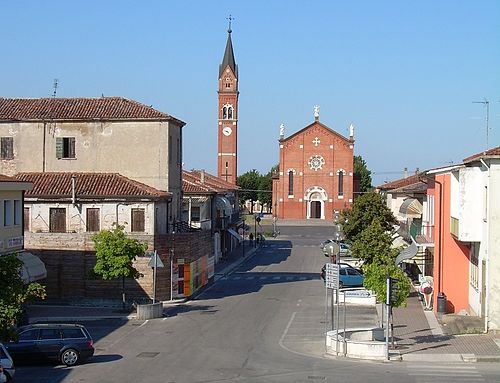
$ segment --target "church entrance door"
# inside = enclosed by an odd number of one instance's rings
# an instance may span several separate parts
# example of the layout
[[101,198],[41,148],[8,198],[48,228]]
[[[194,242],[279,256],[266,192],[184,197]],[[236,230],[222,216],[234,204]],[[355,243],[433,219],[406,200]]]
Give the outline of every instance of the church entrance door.
[[322,205],[320,201],[311,201],[311,218],[321,218],[322,216],[321,214],[322,208],[321,204]]

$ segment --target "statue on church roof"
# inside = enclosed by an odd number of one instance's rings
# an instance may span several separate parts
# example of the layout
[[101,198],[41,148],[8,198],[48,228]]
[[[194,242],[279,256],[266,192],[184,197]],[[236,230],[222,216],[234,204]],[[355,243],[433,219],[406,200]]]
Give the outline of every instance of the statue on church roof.
[[354,136],[354,127],[352,123],[351,122],[349,129],[349,136],[352,140]]
[[280,133],[280,139],[284,138],[285,130],[285,126],[282,122],[280,125],[279,135]]
[[314,117],[316,121],[319,120],[319,116],[320,106],[316,105],[314,107]]

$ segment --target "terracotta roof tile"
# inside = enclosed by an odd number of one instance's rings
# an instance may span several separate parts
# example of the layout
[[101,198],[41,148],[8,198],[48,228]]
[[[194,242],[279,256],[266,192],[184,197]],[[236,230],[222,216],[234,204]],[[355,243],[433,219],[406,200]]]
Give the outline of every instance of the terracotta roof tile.
[[500,145],[499,147],[493,148],[483,152],[475,154],[464,159],[463,162],[466,163],[474,161],[486,156],[500,156]]
[[411,185],[417,183],[421,182],[421,173],[419,173],[400,179],[389,182],[379,186],[376,187],[379,189],[384,190],[388,190],[397,189],[402,187]]
[[72,193],[72,176],[75,176],[75,192],[78,197],[83,198],[137,197],[159,199],[168,198],[171,193],[164,192],[116,173],[82,173],[60,172],[48,172],[46,173],[34,172],[32,173],[19,173],[15,175],[16,179],[33,183],[33,189],[26,192],[25,196],[33,198],[52,198],[71,197]]
[[99,98],[49,98],[27,99],[18,99],[0,98],[0,121],[27,121],[50,120],[129,120],[133,119],[138,120],[173,120],[179,122],[182,126],[185,123],[167,114],[145,105],[138,102],[121,97],[101,97]]
[[0,175],[0,182],[25,182],[14,177],[1,174]]
[[[189,194],[199,194],[222,193],[239,189],[239,187],[232,184],[206,172],[207,171],[195,170],[190,171],[183,171],[183,192]],[[202,179],[202,173],[203,175],[203,182]]]

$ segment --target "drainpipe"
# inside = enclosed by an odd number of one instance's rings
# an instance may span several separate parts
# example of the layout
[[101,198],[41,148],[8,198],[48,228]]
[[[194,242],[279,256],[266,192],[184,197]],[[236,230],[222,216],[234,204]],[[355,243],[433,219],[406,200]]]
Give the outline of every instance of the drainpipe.
[[436,177],[434,177],[434,182],[440,185],[439,192],[439,224],[438,243],[439,247],[438,260],[438,296],[443,295],[442,286],[442,240],[443,224],[442,220],[443,202],[443,190],[444,184],[436,180]]
[[75,206],[76,204],[76,176],[74,175],[71,176],[72,194],[72,205]]
[[490,168],[481,157],[480,162],[484,165],[488,172],[487,181],[487,192],[486,199],[487,197],[486,206],[486,241],[485,247],[486,249],[486,281],[482,281],[486,286],[486,293],[484,299],[485,310],[484,327],[484,333],[488,333],[489,311],[489,221],[488,216],[490,212],[490,200],[489,196],[490,186]]

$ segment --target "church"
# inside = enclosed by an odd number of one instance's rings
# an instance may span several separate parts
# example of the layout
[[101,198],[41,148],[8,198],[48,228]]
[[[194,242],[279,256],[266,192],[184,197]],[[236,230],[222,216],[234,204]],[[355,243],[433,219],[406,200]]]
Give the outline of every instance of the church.
[[288,137],[285,137],[284,126],[280,126],[279,151],[279,171],[273,178],[272,202],[273,210],[273,216],[278,219],[320,219],[324,220],[333,219],[335,214],[351,206],[353,199],[353,171],[354,129],[352,124],[349,129],[349,137],[345,137],[338,133],[319,121],[319,106],[314,106],[314,122]]

